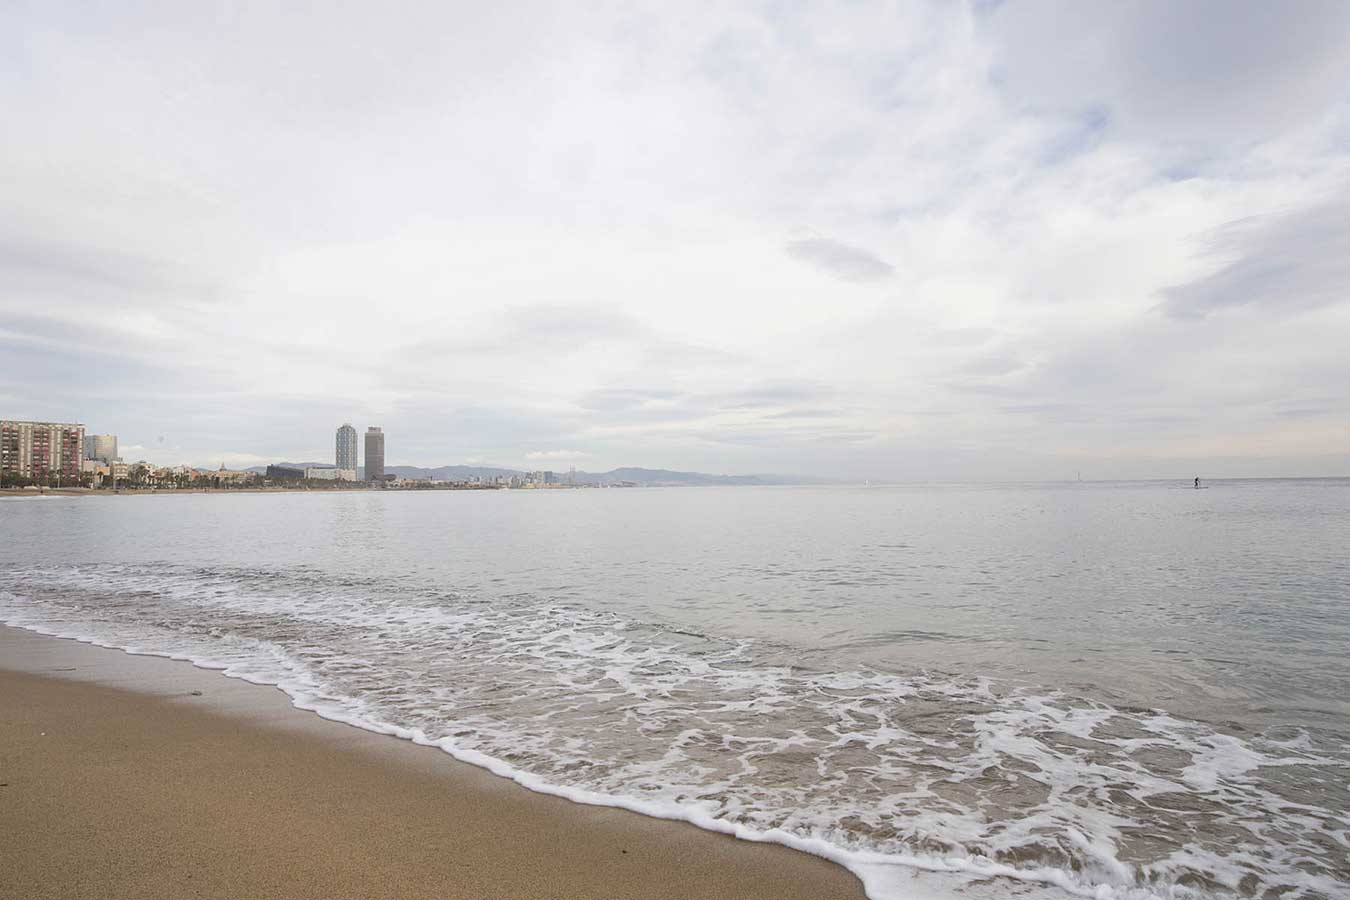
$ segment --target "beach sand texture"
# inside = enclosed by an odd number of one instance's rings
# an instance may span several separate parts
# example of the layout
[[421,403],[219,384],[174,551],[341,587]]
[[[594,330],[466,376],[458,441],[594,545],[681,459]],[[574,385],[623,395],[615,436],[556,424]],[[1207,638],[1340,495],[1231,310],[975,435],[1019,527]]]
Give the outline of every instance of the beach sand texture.
[[750,844],[685,825],[539,795],[428,748],[329,721],[293,708],[284,694],[170,660],[140,657],[0,627],[0,897],[10,900],[98,898],[696,898],[854,898],[864,896],[855,876],[823,860],[777,846]]

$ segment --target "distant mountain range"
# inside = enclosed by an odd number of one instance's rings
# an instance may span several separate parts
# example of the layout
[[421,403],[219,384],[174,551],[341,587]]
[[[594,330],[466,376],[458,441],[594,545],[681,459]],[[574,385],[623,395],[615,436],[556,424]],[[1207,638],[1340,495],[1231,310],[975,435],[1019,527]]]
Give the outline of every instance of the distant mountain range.
[[[570,479],[576,484],[616,484],[629,483],[647,486],[773,485],[810,484],[834,483],[829,479],[786,475],[757,474],[747,475],[724,475],[633,467],[623,467],[600,473],[554,471],[559,482],[566,482]],[[505,468],[454,465],[430,468],[410,466],[387,466],[385,472],[406,478],[448,480],[468,480],[474,477],[483,478],[525,476],[525,471]],[[280,462],[275,465],[301,469],[311,467],[332,467],[331,463],[307,462]],[[246,471],[261,473],[266,472],[266,466],[253,466]],[[364,471],[358,467],[358,478],[363,477]]]

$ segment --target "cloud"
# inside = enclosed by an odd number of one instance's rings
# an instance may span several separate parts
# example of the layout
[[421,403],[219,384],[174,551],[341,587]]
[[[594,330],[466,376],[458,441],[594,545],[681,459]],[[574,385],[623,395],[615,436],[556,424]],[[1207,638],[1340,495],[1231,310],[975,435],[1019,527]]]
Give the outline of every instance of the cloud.
[[1328,202],[1287,214],[1233,222],[1213,231],[1205,243],[1204,256],[1228,260],[1216,270],[1194,281],[1164,289],[1163,310],[1176,318],[1200,318],[1238,307],[1259,307],[1268,313],[1286,314],[1350,301],[1350,228],[1347,224],[1350,202],[1345,193]]
[[328,458],[337,423],[384,426],[390,463],[430,465],[570,450],[597,468],[631,464],[711,471],[829,472],[868,478],[1062,475],[1060,453],[1093,454],[1138,474],[1146,448],[1271,448],[1320,472],[1350,417],[1339,388],[1350,380],[1346,310],[1350,87],[1346,4],[1305,2],[1295,16],[1269,4],[1141,3],[1089,9],[1055,4],[776,4],[732,9],[665,4],[461,8],[413,1],[393,16],[351,5],[316,18],[305,6],[130,4],[109,11],[34,4],[0,8],[0,52],[16,76],[0,79],[7,134],[0,157],[0,414],[74,420],[183,460]]
[[996,77],[1010,101],[1042,110],[1091,111],[1106,122],[1110,130],[1130,140],[1203,146],[1205,153],[1227,151],[1235,144],[1267,139],[1307,121],[1344,96],[1343,85],[1350,72],[1345,46],[1350,37],[1350,8],[1336,0],[1314,0],[1300,5],[1298,17],[1290,17],[1285,9],[1255,0],[1207,0],[1177,4],[1160,0],[1114,5],[1106,9],[1035,1],[1000,4],[982,23],[994,43]]
[[101,290],[117,290],[127,293],[159,295],[171,292],[181,295],[199,290],[190,274],[165,261],[103,247],[47,240],[22,234],[6,237],[0,235],[0,269],[11,289],[79,291],[86,292],[92,287]]
[[1025,364],[1019,359],[1013,355],[1004,353],[996,353],[979,356],[969,360],[959,367],[959,371],[963,374],[981,376],[1002,376],[1022,369]]
[[639,390],[623,388],[600,389],[587,392],[578,402],[583,409],[599,411],[616,411],[633,410],[655,403],[669,402],[681,396],[678,392],[667,390]]
[[588,458],[591,454],[579,450],[557,449],[544,451],[532,451],[525,454],[525,460],[537,462],[549,462],[570,461]]
[[987,327],[968,327],[960,328],[941,329],[934,332],[929,338],[930,343],[937,345],[958,347],[979,345],[987,342],[998,335],[997,330]]
[[812,238],[790,241],[785,248],[788,254],[798,260],[805,262],[844,280],[852,282],[872,282],[891,277],[895,268],[867,250],[823,238]]
[[732,391],[708,395],[704,400],[710,407],[725,410],[753,410],[778,407],[791,404],[825,400],[836,392],[830,387],[816,381],[790,380],[764,382]]

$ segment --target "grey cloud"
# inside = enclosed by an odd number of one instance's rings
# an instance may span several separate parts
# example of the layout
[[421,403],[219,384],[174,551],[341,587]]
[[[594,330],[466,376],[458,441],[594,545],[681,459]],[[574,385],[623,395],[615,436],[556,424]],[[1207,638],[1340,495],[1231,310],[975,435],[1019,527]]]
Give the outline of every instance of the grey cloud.
[[1000,376],[1010,374],[1024,368],[1024,363],[1019,359],[1009,354],[997,353],[979,356],[965,363],[959,367],[959,371],[964,374],[980,376]]
[[818,409],[795,409],[775,413],[764,416],[765,419],[779,420],[826,419],[837,418],[844,414],[844,410]]
[[[181,455],[162,457],[159,462],[221,463],[196,454],[201,446],[228,453],[258,453],[257,435],[265,435],[284,446],[328,445],[333,421],[345,417],[336,398],[271,391],[263,395],[240,392],[232,387],[230,379],[216,372],[192,370],[136,358],[94,355],[81,349],[19,344],[0,338],[0,394],[12,394],[19,399],[3,412],[14,416],[81,422],[92,431],[118,432],[124,445],[160,446],[159,437],[166,437],[164,452],[177,454],[181,445],[192,447]],[[8,384],[10,373],[21,373],[22,382]]]
[[792,445],[809,444],[854,444],[867,442],[878,438],[877,432],[855,429],[788,429],[777,427],[756,427],[752,425],[726,426],[694,432],[695,436],[708,443],[778,448]]
[[94,316],[75,321],[46,316],[0,311],[0,338],[12,345],[46,345],[58,343],[66,350],[77,349],[80,353],[113,356],[141,356],[147,347],[147,343],[117,332],[105,326]]
[[578,401],[578,405],[585,409],[597,411],[620,411],[636,409],[654,402],[670,401],[680,396],[679,392],[625,389],[602,389],[588,392]]
[[635,404],[603,406],[583,406],[586,425],[593,428],[601,428],[665,424],[694,421],[708,416],[716,411],[702,399],[694,396],[682,396],[669,400],[654,400]]
[[1080,409],[1077,405],[1055,402],[1039,402],[1041,403],[1011,404],[1000,407],[1000,412],[1018,415],[1028,414],[1053,416],[1076,415]]
[[548,304],[506,307],[498,317],[496,331],[486,335],[458,336],[419,341],[400,347],[393,356],[399,360],[432,359],[447,355],[495,356],[505,354],[579,350],[596,341],[633,338],[645,332],[642,325],[616,308],[608,306],[584,305],[565,307]]
[[49,396],[53,390],[72,391],[77,395],[108,396],[122,398],[150,390],[155,392],[189,385],[204,392],[229,387],[232,377],[203,363],[192,365],[180,355],[165,352],[173,349],[173,342],[147,337],[105,325],[98,315],[89,315],[75,321],[47,316],[19,314],[0,311],[0,384],[9,377],[33,396]]
[[1255,305],[1272,312],[1293,312],[1341,303],[1350,298],[1350,197],[1343,195],[1328,203],[1284,216],[1232,223],[1211,236],[1205,253],[1230,260],[1213,273],[1186,284],[1165,289],[1162,310],[1171,317],[1185,319],[1202,318],[1227,309]]
[[[596,351],[604,344],[625,343],[641,347],[644,360],[650,365],[668,371],[731,363],[740,357],[712,347],[671,339],[614,304],[537,305],[505,307],[487,333],[416,341],[399,347],[389,357],[390,379],[400,379],[444,358],[502,359],[523,356],[556,357]],[[429,328],[433,332],[445,329]]]
[[647,328],[635,318],[614,306],[602,304],[580,304],[576,305],[541,304],[528,306],[514,306],[506,308],[505,317],[515,338],[551,341],[581,339],[586,340],[627,337],[643,333]]
[[959,328],[945,329],[933,332],[928,339],[930,343],[941,346],[970,346],[984,343],[1000,333],[995,329],[983,327],[965,327]]
[[817,267],[846,281],[861,283],[882,280],[894,274],[895,268],[867,250],[839,242],[821,238],[812,238],[789,242],[786,246],[786,252],[794,258]]
[[64,398],[80,398],[81,406],[88,407],[88,397],[120,398],[128,394],[159,389],[172,376],[169,370],[133,359],[92,356],[80,350],[18,341],[0,334],[0,385],[28,398],[31,404],[70,406]]
[[514,405],[502,407],[466,404],[444,406],[421,397],[398,404],[371,424],[382,424],[388,434],[391,458],[427,462],[473,456],[511,458],[519,456],[518,446],[574,440],[580,422],[573,416]]
[[1120,133],[1173,143],[1199,142],[1218,152],[1230,152],[1233,144],[1263,139],[1319,114],[1327,103],[1345,95],[1350,29],[1350,5],[1334,0],[1307,0],[1295,8],[1252,0],[1198,0],[1179,4],[1163,0],[1103,6],[1030,1],[1004,4],[982,21],[982,27],[994,40],[1000,55],[997,77],[1010,98],[1045,107],[1076,112],[1106,107],[1111,128]]
[[832,407],[825,405],[838,397],[834,388],[818,384],[782,382],[759,385],[732,392],[712,393],[681,393],[672,391],[609,389],[589,392],[578,403],[586,412],[588,426],[597,428],[638,426],[693,422],[729,413],[739,414],[740,424],[735,426],[718,426],[775,434],[784,440],[799,440],[807,432],[844,433],[844,426],[829,423],[851,411],[841,406]]
[[[1173,221],[1213,221],[1220,204],[1241,216],[1281,199],[1301,204],[1344,163],[1348,5],[1310,0],[1296,10],[1244,3],[1017,4],[968,6],[777,5],[724,15],[658,3],[635,15],[598,7],[520,12],[416,2],[393,17],[373,8],[129,3],[116,8],[31,4],[0,11],[0,48],[19,77],[0,80],[10,139],[0,151],[0,413],[76,419],[149,447],[163,434],[206,463],[216,451],[326,458],[336,422],[384,425],[392,462],[447,463],[469,455],[519,463],[524,449],[576,448],[608,463],[727,469],[1007,474],[1010,458],[1059,446],[1117,449],[1116,437],[1242,439],[1269,425],[1308,430],[1314,455],[1350,412],[1334,392],[1350,378],[1335,284],[1349,284],[1335,208],[1238,225],[1211,240],[1212,273],[1162,291]],[[868,321],[830,319],[831,290],[934,298]],[[1101,221],[1082,235],[1128,249],[1085,275],[1060,227]],[[738,269],[737,233],[779,236],[761,271]],[[1164,305],[1130,322],[1120,283]],[[795,278],[804,290],[783,305],[780,285]]]
[[725,410],[746,410],[780,406],[793,403],[811,402],[832,396],[834,392],[832,388],[812,382],[776,382],[708,396],[707,401],[717,408]]
[[134,299],[139,305],[154,300],[203,300],[216,298],[215,289],[185,267],[169,261],[107,247],[80,243],[51,241],[27,235],[0,236],[0,276],[11,298],[28,293],[62,303],[89,298]]
[[960,380],[946,382],[944,386],[948,389],[961,394],[980,395],[995,397],[1018,398],[1030,396],[1032,392],[1022,386],[973,381]]

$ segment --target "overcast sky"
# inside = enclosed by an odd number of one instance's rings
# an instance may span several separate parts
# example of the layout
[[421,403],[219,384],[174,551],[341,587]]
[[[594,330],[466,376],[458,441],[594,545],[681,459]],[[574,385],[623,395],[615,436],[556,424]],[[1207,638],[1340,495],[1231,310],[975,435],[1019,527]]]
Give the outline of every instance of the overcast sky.
[[384,426],[390,464],[490,463],[517,467],[600,470],[620,465],[907,480],[1350,473],[1350,3],[715,3],[145,3],[8,2],[0,10],[0,417],[72,420],[121,436],[124,457],[210,465],[331,459],[336,425]]

